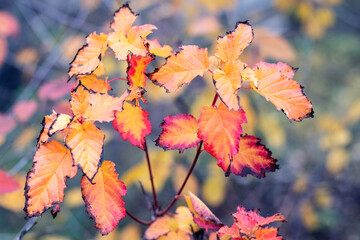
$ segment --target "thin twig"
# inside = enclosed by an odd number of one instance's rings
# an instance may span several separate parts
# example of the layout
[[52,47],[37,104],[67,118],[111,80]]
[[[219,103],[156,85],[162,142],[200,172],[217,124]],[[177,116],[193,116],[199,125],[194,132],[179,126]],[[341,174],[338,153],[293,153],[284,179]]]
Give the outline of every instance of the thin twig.
[[144,221],[138,218],[131,213],[127,210],[126,209],[126,214],[134,220],[141,224],[145,225],[149,225],[154,222],[152,221]]
[[119,78],[114,78],[108,81],[108,83],[110,83],[114,81],[119,80],[128,81],[128,80],[124,78],[118,77]]
[[217,93],[215,93],[215,96],[212,103],[212,106],[215,106],[216,102],[218,98],[219,97]]
[[144,152],[145,150],[146,157],[149,173],[149,175],[151,183],[153,196],[155,209],[157,210],[159,206],[158,204],[156,192],[153,179],[152,171],[150,161],[147,145],[146,140],[145,138],[144,148]]
[[174,205],[178,198],[185,186],[196,164],[200,154],[201,154],[202,150],[201,149],[203,144],[203,140],[202,142],[201,140],[198,146],[197,151],[192,164],[186,177],[182,185],[177,193],[174,197],[170,204],[162,211],[157,214],[159,216],[161,216],[168,212],[169,209]]
[[21,240],[25,234],[31,230],[37,223],[37,219],[40,217],[34,217],[30,219],[29,219],[21,230],[17,235],[15,238],[17,240]]

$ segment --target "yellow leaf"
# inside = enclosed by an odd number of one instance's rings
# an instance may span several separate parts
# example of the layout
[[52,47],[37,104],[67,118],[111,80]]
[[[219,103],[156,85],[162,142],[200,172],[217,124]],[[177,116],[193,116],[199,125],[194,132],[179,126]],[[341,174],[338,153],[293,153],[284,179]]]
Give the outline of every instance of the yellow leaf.
[[[188,172],[188,168],[187,170],[183,165],[179,164],[175,164],[175,169],[172,176],[172,179],[175,191],[178,191],[180,188]],[[196,177],[192,174],[188,180],[182,192],[185,193],[189,192],[189,191],[197,195],[198,191],[198,181]]]
[[343,148],[335,148],[330,151],[326,159],[326,167],[329,172],[333,174],[336,174],[340,172],[348,165],[349,159],[349,155],[347,151]]
[[331,207],[332,203],[332,197],[329,191],[326,187],[317,187],[314,194],[316,203],[321,207],[323,208],[327,208]]
[[208,172],[207,177],[203,185],[202,186],[202,195],[204,200],[208,205],[213,206],[215,207],[220,205],[224,200],[226,195],[225,193],[226,189],[226,178],[224,177],[224,173],[220,170],[215,161],[210,161],[208,167]]
[[265,115],[261,115],[259,119],[260,128],[268,144],[273,147],[279,148],[285,144],[286,138],[285,132],[277,117],[276,116],[267,114],[265,117]]
[[302,193],[303,192],[307,189],[308,185],[308,180],[309,180],[307,175],[305,174],[299,174],[299,175],[293,185],[293,190],[298,193]]
[[307,200],[306,200],[302,202],[300,206],[300,216],[303,223],[305,227],[309,230],[316,230],[319,226],[319,221],[318,216],[315,211],[311,202]]

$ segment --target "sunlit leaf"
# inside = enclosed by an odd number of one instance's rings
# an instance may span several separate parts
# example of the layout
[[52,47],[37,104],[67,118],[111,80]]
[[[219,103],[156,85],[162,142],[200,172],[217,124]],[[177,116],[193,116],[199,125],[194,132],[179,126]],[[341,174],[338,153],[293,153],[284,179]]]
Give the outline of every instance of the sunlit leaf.
[[106,93],[110,90],[112,89],[107,81],[100,78],[98,78],[93,74],[89,74],[91,75],[79,75],[77,78],[85,88],[92,91],[96,93]]
[[154,58],[154,56],[150,55],[145,56],[145,57],[133,55],[129,56],[128,55],[127,63],[128,61],[127,76],[129,83],[129,85],[134,85],[140,87],[145,88],[146,84],[147,76],[145,75],[147,66]]
[[117,10],[114,14],[114,20],[111,22],[110,27],[115,31],[119,31],[124,33],[128,33],[128,32],[131,28],[138,15],[139,14],[135,14],[130,8],[128,4],[125,4]]
[[40,133],[39,140],[38,138],[39,144],[47,142],[50,137],[49,132],[49,130],[53,123],[57,117],[57,113],[55,112],[54,112],[50,115],[48,115],[44,117],[42,123],[43,127]]
[[25,191],[26,200],[25,211],[28,217],[40,216],[42,213],[55,204],[63,201],[64,193],[64,188],[66,188],[65,182],[68,178],[72,178],[77,173],[77,168],[73,166],[73,161],[72,156],[69,150],[58,142],[56,141],[51,141],[40,146],[35,155],[33,160],[34,162],[32,168],[28,173]]
[[194,222],[201,228],[205,229],[206,231],[209,230],[216,230],[220,229],[223,225],[220,220],[216,217],[206,205],[196,196],[193,193],[189,192],[188,195],[185,195],[185,198],[190,211],[192,212]]
[[218,37],[215,55],[223,61],[226,62],[232,60],[237,60],[245,48],[250,44],[253,39],[253,30],[251,25],[246,22],[238,22],[235,28],[235,30],[229,33],[222,37]]
[[164,119],[160,126],[164,129],[156,140],[156,144],[166,150],[178,149],[181,153],[184,149],[196,146],[200,140],[197,135],[198,127],[196,118],[189,114],[181,114],[174,116],[169,116]]
[[71,108],[73,115],[77,116],[78,115],[83,116],[89,112],[90,110],[90,101],[89,103],[90,96],[90,92],[87,90],[81,85],[78,86],[78,87],[71,92],[71,100],[70,102]]
[[284,64],[270,64],[262,62],[254,66],[255,75],[258,80],[258,86],[256,90],[269,101],[273,103],[278,110],[282,110],[290,120],[300,121],[305,118],[313,117],[313,111],[311,102],[305,96],[302,89],[303,87],[291,78],[296,70],[289,71],[289,67],[284,66]]
[[86,37],[86,44],[78,51],[74,59],[70,64],[69,73],[69,79],[76,75],[83,74],[89,74],[93,72],[98,66],[101,60],[102,56],[105,52],[107,48],[107,40],[108,36],[102,32],[99,36],[95,32]]
[[104,139],[104,135],[100,129],[96,127],[94,123],[90,121],[88,121],[81,123],[77,122],[73,122],[70,126],[70,130],[65,140],[67,146],[70,148],[72,156],[73,156],[74,164],[81,168],[85,175],[91,180],[92,180],[97,172],[102,160],[103,145]]
[[184,84],[188,84],[198,75],[202,76],[209,67],[209,61],[208,56],[207,49],[199,49],[198,46],[192,45],[182,46],[180,51],[168,57],[166,63],[161,67],[156,69],[153,73],[149,75],[150,79],[156,84],[161,86],[165,88],[167,92],[173,92],[175,91]]
[[239,146],[240,136],[242,133],[242,129],[241,124],[246,123],[246,118],[244,110],[238,111],[234,111],[230,110],[222,103],[220,103],[219,107],[213,106],[205,106],[201,109],[201,113],[198,122],[199,131],[198,132],[198,137],[204,141],[204,147],[207,152],[214,156],[218,160],[218,164],[227,159],[232,159],[235,154],[239,151]]
[[150,53],[155,55],[158,56],[166,58],[167,57],[171,55],[173,49],[168,45],[165,45],[161,46],[157,39],[153,39],[155,40],[147,40],[147,42],[149,45],[149,49]]
[[151,124],[148,118],[148,113],[144,110],[139,107],[140,106],[135,106],[129,103],[125,103],[123,107],[124,107],[123,111],[115,111],[115,118],[113,122],[113,126],[115,130],[119,132],[121,136],[125,141],[128,140],[135,146],[139,147],[140,149],[144,149],[145,145],[145,136],[151,134]]
[[89,120],[103,122],[109,122],[113,120],[114,118],[114,112],[116,111],[120,111],[123,109],[123,105],[124,99],[118,97],[114,97],[107,94],[104,94],[97,93],[93,94],[90,94],[89,100],[90,106],[90,107],[89,111],[83,116]]
[[72,118],[72,117],[66,114],[57,114],[57,116],[54,120],[49,129],[48,135],[52,136],[55,132],[60,131],[66,128],[69,124]]
[[97,174],[91,183],[87,177],[83,176],[80,183],[83,197],[86,205],[86,210],[89,215],[95,222],[95,227],[100,230],[101,234],[105,235],[114,230],[120,219],[124,218],[126,215],[126,211],[122,197],[126,195],[127,189],[123,182],[120,181],[116,172],[114,163],[110,161],[104,161]]

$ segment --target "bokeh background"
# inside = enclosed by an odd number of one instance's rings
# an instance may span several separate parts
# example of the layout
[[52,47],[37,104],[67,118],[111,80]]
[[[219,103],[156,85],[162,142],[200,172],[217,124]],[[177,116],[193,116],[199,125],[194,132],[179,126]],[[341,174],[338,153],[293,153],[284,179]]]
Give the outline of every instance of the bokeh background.
[[[312,101],[316,117],[297,123],[290,123],[284,114],[254,92],[241,90],[241,104],[247,113],[249,123],[245,127],[245,132],[260,137],[278,161],[280,169],[260,180],[250,176],[243,178],[239,176],[224,177],[224,173],[209,154],[203,153],[185,191],[189,190],[201,197],[224,223],[232,224],[231,213],[236,211],[236,206],[241,205],[248,209],[259,208],[264,216],[282,212],[289,222],[275,225],[280,227],[280,234],[287,239],[337,239],[360,240],[360,60],[360,2],[351,0],[134,0],[129,2],[132,9],[140,15],[137,24],[151,23],[159,28],[151,36],[175,49],[184,44],[195,44],[207,48],[213,54],[216,37],[234,29],[236,22],[247,20],[254,26],[255,39],[240,58],[251,66],[262,60],[273,62],[282,61],[300,68],[294,78],[305,87],[305,93]],[[86,35],[93,32],[107,32],[114,11],[125,2],[115,0],[0,0],[0,169],[15,177],[23,187],[26,173],[31,167],[42,119],[54,109],[59,112],[69,113],[69,93],[74,83],[66,84],[68,66],[79,48],[84,44]],[[198,118],[200,106],[211,104],[214,93],[210,79],[195,79],[189,87],[183,87],[177,93],[168,95],[161,89],[148,83],[146,96],[149,102],[145,109],[150,113],[153,130],[148,140],[151,160],[155,170],[155,182],[161,205],[166,206],[181,184],[196,150],[191,149],[180,155],[175,151],[165,152],[149,140],[155,139],[162,129],[158,127],[164,117],[170,114],[190,113]],[[107,237],[101,237],[86,214],[79,187],[80,175],[69,181],[61,211],[53,221],[48,210],[23,239],[140,239],[144,229],[128,217],[122,220],[115,231]],[[146,190],[150,189],[143,152],[122,139],[112,128],[111,124],[101,124],[106,136],[104,158],[115,162],[121,179],[128,186],[128,193],[125,199],[127,208],[142,219],[150,218],[138,181],[142,182]],[[14,239],[26,224],[23,211],[24,203],[23,189],[8,194],[0,195],[0,239]],[[111,77],[125,77],[126,65],[106,57],[104,66]],[[124,82],[114,82],[114,95],[119,95],[125,87]],[[183,206],[184,200],[177,203]]]

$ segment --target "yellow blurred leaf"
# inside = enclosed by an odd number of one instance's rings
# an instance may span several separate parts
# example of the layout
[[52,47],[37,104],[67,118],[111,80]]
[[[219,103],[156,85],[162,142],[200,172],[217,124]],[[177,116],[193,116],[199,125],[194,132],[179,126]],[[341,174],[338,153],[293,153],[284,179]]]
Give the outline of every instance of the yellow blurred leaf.
[[243,132],[249,134],[253,135],[257,124],[257,117],[255,112],[252,106],[249,98],[245,95],[240,95],[240,104],[241,106],[244,110],[246,114],[247,122],[247,123],[242,125],[243,128]]
[[200,92],[195,99],[195,103],[194,101],[191,106],[190,113],[192,115],[198,119],[198,118],[200,114],[200,110],[203,106],[207,106],[211,105],[215,95],[214,89],[213,85],[212,87],[207,87]]
[[203,185],[202,186],[202,194],[204,202],[209,205],[212,206],[218,206],[224,201],[226,188],[226,179],[222,170],[217,166],[215,161],[210,161],[208,167],[208,172],[207,177]]
[[289,12],[293,10],[296,5],[296,1],[282,0],[275,0],[274,5],[275,3],[275,7],[279,10],[283,12]]
[[[175,191],[178,191],[183,183],[184,180],[188,172],[188,168],[187,170],[183,165],[179,164],[176,164],[175,167],[172,177],[173,184]],[[189,192],[189,191],[195,194],[199,193],[198,192],[198,181],[196,177],[192,174],[189,178],[182,192],[185,193]]]
[[334,148],[336,149],[332,149],[328,154],[326,160],[326,168],[330,173],[335,174],[336,174],[343,170],[348,164],[349,160],[349,155],[345,149],[343,148]]
[[38,53],[36,49],[32,47],[28,47],[21,50],[16,54],[15,61],[18,65],[31,67],[35,67],[39,59],[39,57]]
[[40,240],[69,240],[71,239],[63,236],[57,235],[47,235],[42,237],[41,236]]
[[334,25],[335,21],[335,15],[332,9],[328,8],[321,8],[317,9],[315,17],[321,24],[324,28],[327,28],[333,25]]
[[95,10],[100,4],[101,2],[101,0],[81,0],[81,6],[83,6],[91,11]]
[[309,21],[307,20],[313,17],[313,15],[314,9],[312,4],[310,2],[306,1],[301,1],[297,6],[296,10],[296,14],[299,19],[304,22]]
[[[161,148],[156,151],[150,151],[149,153],[153,175],[154,183],[156,190],[160,192],[163,187],[165,182],[170,174],[169,170],[173,162],[173,156],[172,151],[163,151]],[[147,192],[151,192],[151,184],[149,178],[149,174],[145,156],[141,163],[138,164],[129,169],[120,179],[128,186],[135,184],[139,181],[143,184],[144,188]]]
[[67,38],[63,43],[61,47],[61,49],[63,56],[66,61],[72,61],[74,58],[76,52],[84,45],[85,41],[85,36],[82,34],[78,34],[76,35],[72,35]]
[[17,151],[22,151],[27,148],[29,144],[33,144],[32,143],[35,139],[38,133],[38,130],[33,127],[29,127],[25,129],[16,140],[14,143],[14,149]]
[[327,208],[331,207],[332,203],[332,197],[329,191],[326,187],[317,187],[314,194],[315,200],[318,205],[323,208]]
[[215,35],[219,35],[220,33],[221,26],[219,22],[215,16],[211,15],[209,16],[202,17],[198,19],[197,19],[193,22],[189,22],[187,29],[189,36],[194,36],[205,35],[210,36]]
[[302,192],[306,191],[306,188],[307,190],[309,180],[307,175],[303,173],[301,174],[299,174],[298,178],[296,180],[293,185],[293,190],[298,193],[302,193]]
[[316,230],[319,226],[319,220],[317,215],[314,209],[312,203],[308,200],[306,200],[302,202],[300,206],[300,216],[304,226],[309,230]]
[[346,125],[351,125],[359,121],[360,117],[360,99],[357,99],[349,108],[349,110],[345,116],[344,121]]
[[26,177],[27,176],[18,174],[14,176],[14,177],[21,187],[16,191],[6,194],[1,195],[0,198],[0,207],[2,207],[15,212],[22,212],[25,204],[24,190]]
[[273,147],[277,147],[278,148],[284,145],[286,138],[285,132],[277,117],[268,114],[266,115],[261,115],[259,119],[260,124],[260,128],[266,140],[267,144]]
[[209,11],[214,12],[218,12],[225,9],[229,9],[235,6],[236,1],[234,0],[199,0],[197,1],[209,10]]
[[67,191],[66,190],[64,201],[67,206],[71,208],[79,207],[80,206],[84,205],[84,202],[82,197],[81,190],[78,186],[77,188],[73,188]]
[[127,224],[120,232],[117,239],[119,239],[140,240],[141,238],[141,231],[138,225],[131,224]]

